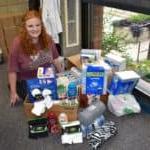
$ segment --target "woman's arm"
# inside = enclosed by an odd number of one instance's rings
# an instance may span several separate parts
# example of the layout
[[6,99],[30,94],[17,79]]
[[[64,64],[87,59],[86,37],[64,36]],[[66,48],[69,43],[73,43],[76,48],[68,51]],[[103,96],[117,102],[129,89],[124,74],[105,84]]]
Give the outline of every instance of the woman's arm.
[[59,55],[59,54],[55,44],[52,42],[51,46],[50,50],[51,48],[52,59],[53,57],[53,63],[55,66],[57,70],[57,72],[61,72],[64,71],[64,64],[63,66],[64,58],[60,56]]
[[16,86],[17,76],[15,72],[9,72],[8,77],[10,89],[10,103],[13,107],[15,105],[18,100],[19,102],[19,97],[16,90]]
[[19,99],[16,88],[17,75],[16,73],[18,69],[18,53],[21,48],[20,44],[21,46],[20,37],[18,36],[16,37],[15,37],[11,45],[10,46],[9,50],[8,65],[8,76],[10,91],[10,103],[13,107]]
[[59,57],[55,59],[54,60],[53,62],[57,70],[57,72],[63,72],[64,70],[64,66],[62,60],[63,62],[62,57]]

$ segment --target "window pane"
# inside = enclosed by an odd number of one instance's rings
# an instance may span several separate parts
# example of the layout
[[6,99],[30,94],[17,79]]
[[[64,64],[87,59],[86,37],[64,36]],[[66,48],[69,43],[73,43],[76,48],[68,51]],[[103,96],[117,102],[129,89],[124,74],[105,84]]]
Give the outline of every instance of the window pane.
[[67,47],[70,46],[74,45],[78,45],[78,22],[77,18],[78,20],[78,6],[79,8],[78,4],[78,0],[67,0]]
[[68,0],[67,3],[68,1],[67,5],[68,7],[67,11],[68,10],[67,14],[68,12],[68,21],[71,20],[75,20],[76,12],[76,0]]
[[68,44],[76,43],[77,41],[77,37],[76,24],[75,23],[71,23],[69,24],[68,25],[68,38],[69,36],[68,40]]

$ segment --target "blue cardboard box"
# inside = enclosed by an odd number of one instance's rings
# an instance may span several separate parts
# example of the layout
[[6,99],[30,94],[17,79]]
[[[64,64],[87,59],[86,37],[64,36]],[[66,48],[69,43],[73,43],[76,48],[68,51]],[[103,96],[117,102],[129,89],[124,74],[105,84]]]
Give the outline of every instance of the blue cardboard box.
[[83,74],[82,85],[83,89],[83,93],[86,94],[102,95],[104,93],[105,79],[105,71],[104,67],[100,66],[95,66],[89,65],[84,69]]
[[51,95],[53,100],[57,100],[57,86],[56,79],[54,78],[49,78],[43,79],[33,78],[35,79],[27,80],[27,86],[29,99],[32,103],[36,101],[36,99],[32,96],[31,91],[34,89],[38,89],[42,92],[44,89],[48,89],[51,90],[52,95],[51,93]]
[[111,94],[115,95],[120,94],[131,93],[138,81],[138,80],[140,77],[136,72],[132,71],[122,71],[120,72],[116,72],[113,77],[109,85],[108,86],[108,92]]
[[110,53],[109,52],[106,56],[105,54],[104,61],[111,66],[114,71],[124,71],[126,68],[126,62],[125,58],[122,57],[116,54]]

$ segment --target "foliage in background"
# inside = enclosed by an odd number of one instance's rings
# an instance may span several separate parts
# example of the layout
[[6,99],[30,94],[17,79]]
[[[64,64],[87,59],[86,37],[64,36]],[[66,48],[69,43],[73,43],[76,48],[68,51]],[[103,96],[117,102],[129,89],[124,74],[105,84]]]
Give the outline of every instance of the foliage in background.
[[137,63],[136,68],[136,69],[139,73],[143,75],[150,74],[150,60],[147,60],[143,61],[139,63]]
[[[149,82],[150,82],[150,60],[147,60],[141,61],[138,63],[133,61],[129,54],[127,54],[127,46],[126,48],[127,43],[125,43],[126,35],[123,35],[123,38],[122,35],[117,35],[114,33],[109,31],[112,31],[110,27],[109,27],[108,31],[105,32],[108,32],[103,34],[102,45],[102,54],[103,56],[111,51],[111,50],[115,50],[121,52],[121,54],[126,60],[127,70],[133,70],[140,74],[143,79]],[[120,26],[129,26],[133,23],[134,25],[140,23],[145,23],[150,22],[150,15],[138,14],[136,15],[132,15],[127,19],[119,20],[121,21],[115,20],[117,21],[112,21],[112,19],[108,18],[108,20],[106,15],[105,21],[103,26],[106,27],[106,25],[104,24],[110,23],[110,19],[111,20],[113,25]]]
[[132,61],[132,63],[131,61],[129,65],[128,63],[128,69],[133,69],[134,70],[142,76],[140,77],[147,78],[145,77],[149,78],[150,81],[150,60],[145,60],[143,61],[138,62],[140,63],[136,63]]
[[102,54],[103,56],[108,53],[112,50],[115,50],[121,52],[125,52],[125,43],[124,43],[122,38],[117,35],[116,35],[113,33],[105,33],[103,36],[102,43],[102,47],[103,51]]
[[137,23],[150,21],[150,15],[140,14],[136,14],[138,15],[132,15],[127,19],[133,23]]

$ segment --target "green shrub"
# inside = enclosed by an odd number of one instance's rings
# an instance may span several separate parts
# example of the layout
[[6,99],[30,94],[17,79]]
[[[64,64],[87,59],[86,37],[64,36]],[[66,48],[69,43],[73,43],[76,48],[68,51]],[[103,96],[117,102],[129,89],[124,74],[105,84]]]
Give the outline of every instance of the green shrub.
[[149,68],[150,64],[150,60],[143,60],[145,61],[141,61],[138,63],[134,62],[130,62],[130,64],[128,66],[129,69],[132,69],[139,73],[141,76],[146,76],[144,75],[150,74],[150,66]]
[[150,74],[150,60],[147,60],[143,61],[137,64],[136,68],[138,72],[142,75]]
[[122,38],[117,35],[116,35],[113,33],[105,33],[103,36],[102,42],[102,46],[103,52],[102,54],[103,56],[108,53],[112,50],[115,50],[120,52],[124,52],[125,50],[125,45],[122,39]]
[[132,22],[133,23],[138,23],[148,21],[150,21],[150,15],[139,14],[137,15],[133,15],[128,18],[128,20]]

